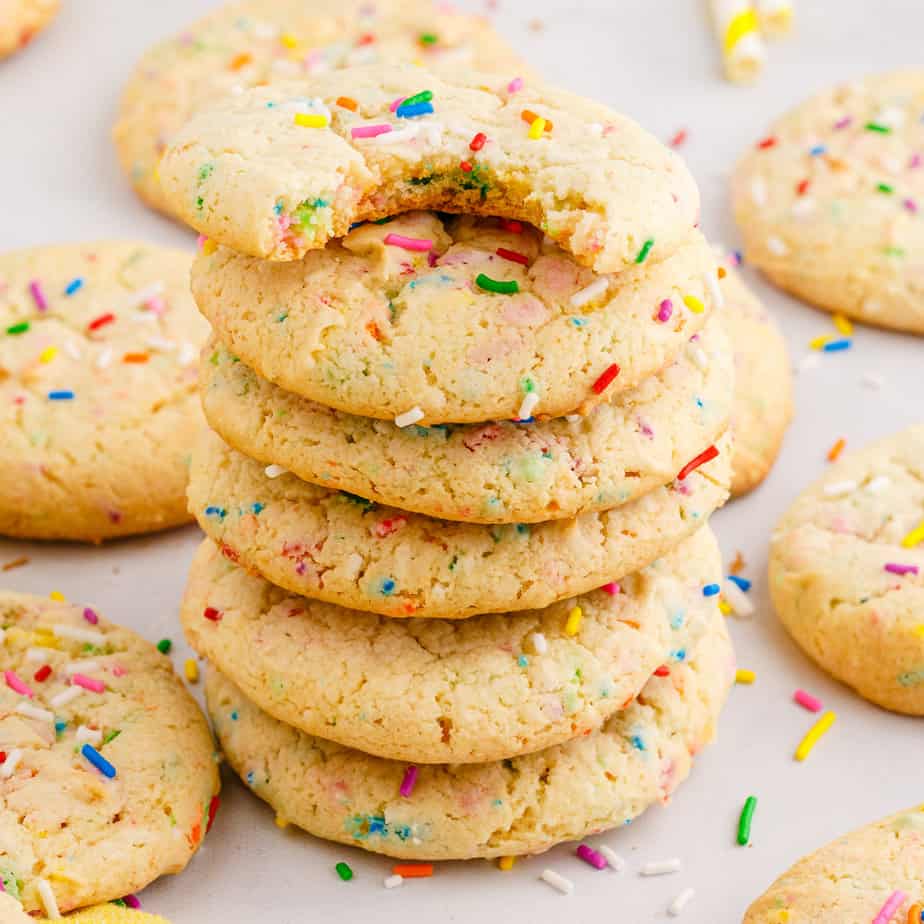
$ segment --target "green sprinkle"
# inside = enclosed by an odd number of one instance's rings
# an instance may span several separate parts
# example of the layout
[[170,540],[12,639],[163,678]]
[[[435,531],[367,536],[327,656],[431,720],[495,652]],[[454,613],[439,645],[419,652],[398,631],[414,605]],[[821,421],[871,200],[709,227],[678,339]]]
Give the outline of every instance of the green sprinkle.
[[103,740],[103,746],[111,742],[121,734],[121,729],[117,729],[111,731],[107,733]]
[[894,188],[892,185],[884,183],[878,183],[877,186],[877,190],[882,193],[887,194],[891,194],[894,192]]
[[165,655],[169,653],[172,647],[172,640],[165,638],[158,642],[156,647],[160,653]]
[[520,384],[521,389],[525,395],[526,394],[536,391],[536,384],[532,379],[527,377],[522,380]]
[[880,123],[870,122],[865,125],[865,130],[885,134],[891,133],[891,128],[888,126]]
[[884,248],[883,253],[887,256],[902,258],[906,255],[905,249],[897,246],[891,246]]
[[636,265],[643,263],[648,256],[654,244],[654,238],[649,238],[644,243],[635,260]]
[[30,323],[27,321],[22,322],[9,326],[6,330],[7,335],[16,335],[24,333],[28,331],[30,327]]
[[433,92],[429,90],[424,90],[406,98],[400,103],[401,107],[414,105],[420,103],[433,101]]
[[346,863],[341,861],[336,864],[335,868],[338,875],[342,881],[350,881],[353,877],[353,872],[350,866]]
[[433,33],[421,33],[419,37],[419,41],[421,45],[428,46],[436,44],[438,41],[438,36]]
[[756,796],[749,796],[746,801],[742,809],[739,821],[737,837],[737,843],[742,846],[746,846],[749,842],[753,817],[757,802]]
[[516,280],[506,281],[495,280],[482,273],[476,277],[476,284],[483,290],[501,294],[515,294],[519,292],[519,286]]

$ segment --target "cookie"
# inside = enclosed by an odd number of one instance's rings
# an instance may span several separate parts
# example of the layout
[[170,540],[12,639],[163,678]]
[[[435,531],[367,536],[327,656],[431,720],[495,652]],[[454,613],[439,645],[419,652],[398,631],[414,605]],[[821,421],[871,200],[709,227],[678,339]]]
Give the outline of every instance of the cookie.
[[24,47],[57,15],[60,0],[4,0],[0,14],[0,59]]
[[[924,806],[919,806],[859,829],[836,840],[798,862],[777,880],[746,912],[743,924],[811,924],[822,921],[838,921],[844,924],[883,924],[919,920],[924,899]],[[917,905],[917,918],[909,916],[913,905]]]
[[181,217],[200,232],[237,251],[259,258],[290,261],[347,234],[353,222],[385,218],[417,208],[520,219],[539,227],[582,264],[600,273],[618,273],[650,257],[657,260],[674,252],[698,222],[699,197],[696,185],[679,157],[629,119],[599,104],[541,83],[463,69],[440,76],[426,67],[370,65],[245,91],[197,114],[175,135],[159,166],[164,194]]
[[[717,270],[711,249],[697,231],[664,260],[643,263],[610,282],[579,266],[558,247],[545,245],[537,229],[517,224],[518,232],[506,231],[496,219],[443,221],[434,213],[414,212],[381,225],[369,223],[299,261],[279,263],[241,256],[225,248],[198,258],[192,270],[193,297],[223,343],[263,377],[292,392],[352,414],[393,420],[401,425],[557,416],[588,408],[638,384],[670,362],[709,318]],[[484,288],[486,277],[517,291],[501,294]],[[429,251],[408,251],[401,243],[419,240]],[[596,292],[585,304],[575,305],[590,288]]]
[[51,913],[49,897],[62,913],[77,907],[112,900],[141,889],[160,875],[181,871],[200,844],[219,783],[211,737],[204,717],[173,671],[170,660],[130,630],[105,622],[93,609],[5,591],[0,594],[0,623],[4,636],[0,651],[0,750],[5,756],[0,765],[0,875],[4,891],[22,903],[26,911]]
[[652,676],[638,699],[589,735],[526,756],[482,764],[418,766],[382,759],[301,732],[259,711],[229,680],[212,670],[205,688],[209,710],[227,760],[255,794],[272,806],[278,816],[318,836],[400,858],[438,860],[502,856],[543,851],[557,843],[627,823],[653,804],[664,803],[690,772],[693,756],[714,737],[716,723],[733,675],[734,657],[723,621],[715,608],[708,631],[689,662],[673,666],[668,676]]
[[842,313],[874,325],[924,334],[924,270],[917,256],[924,248],[924,225],[918,213],[924,190],[921,150],[924,146],[924,70],[880,74],[826,90],[778,119],[763,139],[741,159],[733,178],[733,207],[745,242],[747,258],[782,288],[823,309]]
[[334,7],[320,0],[248,0],[223,5],[178,34],[153,46],[142,56],[124,89],[113,137],[121,165],[139,195],[156,210],[172,213],[161,189],[157,167],[166,145],[192,115],[217,100],[267,82],[323,72],[349,65],[379,60],[420,61],[430,67],[459,67],[516,74],[529,75],[529,70],[483,18],[452,10],[448,5],[425,2],[409,4],[396,0],[378,0],[374,5],[361,0],[343,0]]
[[229,444],[261,462],[280,466],[306,481],[357,494],[377,502],[437,517],[472,522],[539,522],[622,505],[669,481],[694,457],[722,436],[731,413],[733,394],[732,354],[728,339],[717,321],[711,321],[666,368],[631,390],[598,405],[586,415],[522,424],[510,421],[483,424],[397,427],[392,423],[333,410],[267,383],[214,340],[207,346],[200,374],[203,407],[210,424]]
[[824,477],[801,494],[779,523],[772,539],[769,567],[771,595],[779,617],[798,644],[825,670],[854,689],[863,697],[889,710],[924,716],[924,426],[917,425],[847,456],[830,467]]
[[762,482],[776,461],[784,436],[793,416],[792,372],[786,344],[779,327],[758,298],[732,267],[726,262],[721,285],[723,296],[722,322],[730,338],[734,354],[734,374],[735,392],[733,416],[732,496],[739,496],[751,490]]
[[189,452],[204,424],[196,393],[198,354],[209,330],[188,295],[189,256],[183,252],[141,243],[102,242],[36,248],[0,254],[0,465],[0,533],[17,537],[92,541],[168,528],[188,521],[185,499]]
[[207,535],[220,545],[225,556],[289,591],[343,606],[395,617],[467,618],[479,613],[538,608],[618,579],[650,563],[700,527],[726,499],[730,467],[728,446],[720,440],[718,458],[695,470],[681,483],[661,487],[622,507],[539,524],[480,525],[440,520],[379,505],[356,496],[308,484],[289,474],[270,478],[262,465],[228,446],[210,431],[199,444],[190,470],[189,506]]
[[212,543],[204,543],[194,561],[180,616],[189,642],[258,706],[286,724],[377,756],[426,763],[465,763],[498,760],[544,748],[590,732],[635,697],[656,669],[668,670],[695,648],[717,602],[702,591],[721,580],[721,558],[713,535],[706,526],[644,570],[621,580],[618,590],[612,586],[535,611],[496,614],[465,620],[396,620],[296,597],[226,562]]

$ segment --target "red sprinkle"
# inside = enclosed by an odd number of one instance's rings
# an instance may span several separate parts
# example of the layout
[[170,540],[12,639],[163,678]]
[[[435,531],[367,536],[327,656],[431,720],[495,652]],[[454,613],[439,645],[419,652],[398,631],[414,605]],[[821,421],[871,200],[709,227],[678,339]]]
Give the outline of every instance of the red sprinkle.
[[614,363],[606,369],[592,385],[592,391],[599,396],[612,382],[618,375],[620,371],[619,365]]
[[501,227],[505,230],[509,232],[518,234],[522,232],[523,226],[521,222],[514,220],[503,219],[501,222]]
[[688,134],[686,129],[680,129],[673,137],[670,142],[670,146],[674,148],[680,147],[688,138]]
[[375,524],[373,531],[377,538],[384,538],[400,530],[407,522],[406,517],[400,515],[395,517],[385,519]]
[[662,665],[654,671],[654,675],[658,677],[664,677],[669,676],[670,672],[668,665]]
[[681,469],[677,476],[677,480],[682,481],[693,471],[702,465],[715,458],[719,455],[718,449],[713,445],[697,456]]
[[217,622],[222,619],[222,612],[213,607],[206,607],[203,613],[203,616],[210,621]]
[[504,248],[497,248],[496,254],[504,259],[521,264],[525,266],[529,266],[529,258],[525,255],[521,253]]
[[484,146],[487,140],[487,136],[483,133],[479,131],[472,139],[469,145],[470,150],[475,151],[480,151]]
[[212,797],[208,810],[208,817],[206,831],[207,835],[212,826],[218,810],[220,806],[220,797],[217,795]]
[[460,161],[460,168],[463,172],[468,173],[472,172],[473,168],[472,164],[468,161]]
[[810,185],[810,181],[808,179],[804,179],[798,183],[796,188],[797,194],[801,196],[805,195],[808,190]]
[[88,330],[95,331],[106,325],[115,321],[115,315],[111,313],[106,313],[91,321],[88,325]]
[[45,664],[34,673],[34,680],[37,682],[44,682],[52,674],[52,669],[49,664]]
[[7,756],[6,752],[4,751],[0,751],[0,764],[5,763]]
[[760,141],[756,146],[760,149],[768,149],[774,147],[777,143],[777,139],[774,137],[767,137]]

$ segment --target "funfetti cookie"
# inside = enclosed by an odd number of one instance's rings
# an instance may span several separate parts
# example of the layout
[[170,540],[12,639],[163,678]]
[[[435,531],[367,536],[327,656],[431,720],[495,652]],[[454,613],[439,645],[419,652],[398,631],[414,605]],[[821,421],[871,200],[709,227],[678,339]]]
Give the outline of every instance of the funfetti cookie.
[[124,89],[113,137],[122,167],[141,198],[160,211],[172,211],[162,194],[157,167],[167,144],[195,112],[224,97],[269,82],[318,74],[346,66],[383,60],[420,62],[428,67],[458,67],[501,72],[510,80],[531,72],[483,18],[453,10],[446,4],[392,0],[344,0],[333,5],[323,0],[245,0],[221,6],[176,35],[153,46],[142,56]]
[[188,521],[184,495],[190,449],[204,425],[196,393],[198,355],[208,329],[188,294],[189,255],[180,251],[135,242],[101,242],[36,248],[0,254],[0,434],[0,533],[28,538],[94,541],[162,529]]
[[730,467],[728,442],[724,437],[712,451],[718,456],[699,465],[682,480],[654,490],[630,504],[602,512],[590,511],[574,519],[534,524],[483,525],[440,520],[379,505],[359,497],[302,482],[291,474],[278,475],[228,446],[210,431],[197,447],[191,469],[189,492],[190,510],[227,557],[295,593],[352,608],[389,616],[461,619],[481,613],[533,609],[601,586],[647,565],[697,530],[727,498]]
[[782,288],[824,309],[840,312],[871,324],[924,334],[924,223],[919,213],[924,193],[924,70],[875,75],[826,90],[782,116],[741,160],[734,175],[732,194],[735,213],[746,245],[746,258]]
[[730,342],[716,319],[687,343],[675,361],[631,390],[615,394],[585,414],[528,423],[504,421],[482,424],[397,427],[394,423],[340,412],[290,393],[264,380],[214,339],[206,348],[200,374],[203,407],[210,424],[229,444],[278,471],[285,469],[307,481],[429,516],[472,522],[538,522],[621,505],[671,481],[684,466],[723,435],[730,417],[735,392]]
[[527,756],[483,764],[422,766],[377,758],[301,732],[258,710],[227,678],[210,671],[206,690],[210,714],[227,759],[256,796],[268,802],[280,817],[318,836],[400,858],[441,860],[502,856],[543,851],[557,843],[626,824],[653,804],[664,803],[690,772],[693,757],[713,738],[718,718],[734,673],[734,657],[722,618],[714,608],[710,629],[689,661],[649,680],[641,696],[592,734]]
[[164,194],[178,214],[201,233],[246,255],[289,261],[346,234],[353,222],[385,218],[414,208],[522,219],[539,227],[581,263],[600,273],[619,273],[649,256],[659,259],[672,253],[698,221],[699,198],[695,183],[678,156],[630,120],[597,103],[537,82],[464,69],[440,76],[423,66],[363,66],[246,91],[197,114],[174,137],[159,168]]
[[778,525],[772,539],[769,564],[770,592],[779,617],[795,640],[821,667],[871,701],[893,711],[924,716],[924,426],[918,425],[846,456],[829,468],[824,477],[800,495]]
[[26,910],[51,917],[78,907],[115,899],[140,889],[162,874],[180,872],[199,846],[209,823],[219,785],[211,737],[202,713],[173,672],[170,660],[133,632],[107,622],[91,608],[6,591],[0,594],[0,671],[0,878],[5,892],[22,903]]
[[823,921],[837,921],[843,924],[902,924],[920,921],[924,904],[924,806],[918,806],[847,834],[799,861],[778,879],[746,912],[743,924],[816,924]]
[[595,275],[556,246],[544,244],[539,230],[519,223],[511,228],[496,219],[445,221],[435,214],[415,211],[383,224],[369,223],[299,261],[278,263],[238,255],[226,248],[198,257],[192,272],[193,295],[221,341],[263,378],[319,403],[354,414],[393,420],[399,426],[556,416],[584,410],[638,385],[673,359],[708,320],[718,285],[713,253],[698,231],[661,260],[647,260],[615,278]]
[[56,15],[59,7],[59,0],[4,0],[0,9],[0,59],[27,45]]

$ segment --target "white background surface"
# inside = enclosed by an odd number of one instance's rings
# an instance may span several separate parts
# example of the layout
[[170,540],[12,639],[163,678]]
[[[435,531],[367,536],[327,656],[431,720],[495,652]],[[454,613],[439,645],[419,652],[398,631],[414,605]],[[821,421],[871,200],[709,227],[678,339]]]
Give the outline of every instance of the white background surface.
[[[859,700],[812,667],[781,631],[767,603],[765,569],[768,534],[792,497],[824,468],[826,450],[841,436],[853,447],[921,419],[922,340],[859,327],[850,353],[825,355],[820,366],[797,379],[797,417],[775,472],[759,492],[726,508],[713,520],[728,558],[741,549],[755,584],[756,617],[732,623],[741,665],[757,670],[757,684],[735,690],[721,724],[719,741],[706,752],[670,807],[653,809],[631,827],[601,838],[630,860],[626,873],[597,872],[575,859],[568,845],[502,873],[485,862],[441,865],[435,877],[386,892],[380,884],[391,868],[388,860],[275,828],[270,811],[233,781],[227,781],[221,812],[206,845],[182,876],[162,881],[141,895],[145,906],[179,924],[355,920],[371,915],[381,922],[422,920],[605,921],[632,924],[666,919],[666,904],[687,885],[698,893],[682,919],[694,922],[737,922],[749,902],[799,856],[852,827],[923,800],[924,722],[887,714]],[[921,65],[924,7],[919,0],[798,0],[798,36],[772,48],[760,86],[744,90],[723,82],[711,29],[698,0],[607,0],[577,4],[563,0],[501,0],[497,26],[549,79],[622,108],[665,140],[684,127],[690,136],[683,150],[703,190],[705,230],[718,242],[736,244],[726,196],[727,176],[739,152],[762,135],[770,118],[819,87],[881,68]],[[178,30],[212,5],[208,0],[66,0],[60,19],[34,46],[0,66],[0,244],[4,249],[59,241],[128,236],[169,243],[190,241],[184,232],[140,206],[118,171],[108,136],[121,84],[145,46]],[[197,532],[194,528],[94,549],[0,541],[0,563],[28,554],[30,565],[0,576],[6,587],[43,594],[57,589],[156,639],[172,636],[177,665],[186,657],[175,614]],[[754,280],[784,327],[795,361],[805,354],[810,337],[829,330],[825,317]],[[838,722],[805,764],[794,764],[791,751],[814,718],[789,701],[797,685],[812,691],[838,712]],[[737,815],[747,794],[760,797],[750,848],[733,844]],[[639,879],[640,862],[675,855],[684,859],[682,873],[659,879]],[[563,898],[536,879],[547,865],[576,881],[575,894]],[[349,884],[338,881],[332,865],[342,858],[351,864],[357,877]],[[877,393],[860,384],[865,371],[883,375],[887,386]],[[541,33],[527,27],[534,19],[544,24]]]

